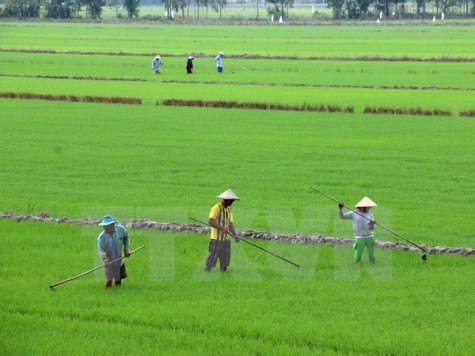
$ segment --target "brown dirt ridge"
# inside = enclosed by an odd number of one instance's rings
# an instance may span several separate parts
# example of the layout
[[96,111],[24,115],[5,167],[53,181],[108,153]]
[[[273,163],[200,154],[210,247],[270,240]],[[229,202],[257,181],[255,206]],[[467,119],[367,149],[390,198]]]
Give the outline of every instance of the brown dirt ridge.
[[[244,53],[240,54],[236,53],[228,53],[225,58],[242,59],[254,59],[277,60],[312,60],[317,61],[319,60],[326,61],[330,60],[335,61],[366,61],[389,62],[475,62],[475,58],[471,57],[453,57],[449,56],[433,57],[392,56],[388,57],[376,55],[377,56],[308,56],[286,55],[264,55]],[[138,53],[121,51],[115,52],[77,51],[67,51],[44,49],[26,49],[0,48],[0,52],[38,53],[57,54],[86,55],[130,56],[145,56],[150,57],[155,56],[155,52],[136,52]],[[184,53],[180,54],[174,53],[162,53],[161,57],[184,57],[192,55],[196,58],[214,57],[214,54],[196,53]]]
[[0,92],[0,98],[13,99],[39,100],[58,101],[76,102],[97,103],[117,104],[138,105],[142,105],[142,100],[139,98],[130,98],[112,97],[92,96],[62,95],[41,94],[31,93],[22,93],[4,92]]
[[[285,234],[248,230],[238,232],[239,236],[245,238],[258,240],[277,241],[295,244],[310,244],[314,245],[323,244],[327,244],[337,246],[351,246],[353,239],[315,235]],[[189,232],[203,234],[209,234],[209,227],[202,226],[197,224],[163,223],[147,220],[127,220],[118,222],[129,229],[149,229],[161,231],[178,232]],[[78,225],[97,225],[98,219],[91,218],[77,219],[71,219],[64,217],[53,217],[45,213],[40,213],[36,215],[30,214],[20,214],[9,212],[0,212],[0,218],[12,220],[19,222],[23,221],[46,222],[62,223]],[[429,254],[438,254],[468,256],[475,256],[475,248],[457,247],[445,247],[441,246],[429,247],[422,245]],[[416,252],[420,250],[412,246],[397,242],[376,241],[376,247],[385,249]]]

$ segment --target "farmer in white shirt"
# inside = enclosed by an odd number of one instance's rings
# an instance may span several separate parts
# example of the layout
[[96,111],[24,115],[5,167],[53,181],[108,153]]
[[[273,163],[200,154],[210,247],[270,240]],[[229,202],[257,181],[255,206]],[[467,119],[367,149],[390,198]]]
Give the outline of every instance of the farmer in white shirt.
[[152,62],[152,70],[153,74],[161,74],[161,70],[160,67],[163,63],[164,64],[161,60],[159,55],[157,55]]
[[222,52],[220,52],[215,58],[214,60],[216,61],[217,69],[218,72],[221,73],[223,72],[223,61],[224,53]]
[[375,243],[373,233],[375,222],[373,214],[369,212],[369,209],[378,205],[366,196],[361,201],[356,204],[357,212],[351,211],[344,213],[343,211],[344,203],[339,203],[339,217],[342,219],[351,219],[353,225],[355,240],[353,247],[355,250],[355,262],[360,262],[365,247],[367,248],[370,262],[371,264],[375,264],[375,255],[374,257]]

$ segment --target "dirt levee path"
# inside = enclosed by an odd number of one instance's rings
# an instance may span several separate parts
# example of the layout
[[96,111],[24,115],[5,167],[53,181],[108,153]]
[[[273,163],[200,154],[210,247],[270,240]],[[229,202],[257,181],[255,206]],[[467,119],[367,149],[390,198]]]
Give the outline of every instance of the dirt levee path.
[[[349,246],[353,243],[353,239],[316,235],[284,234],[247,230],[239,231],[239,236],[251,239],[277,241],[288,243],[301,244],[328,244],[338,246]],[[118,222],[130,229],[148,229],[173,232],[190,232],[202,234],[208,234],[210,228],[196,224],[163,223],[147,220],[127,220]],[[25,221],[48,222],[73,224],[78,225],[97,225],[98,220],[93,218],[75,219],[71,219],[63,217],[53,217],[43,213],[37,215],[0,212],[0,218],[14,220],[18,222]],[[422,245],[430,254],[440,254],[470,256],[475,256],[475,248],[457,247],[446,247],[440,246],[430,247]],[[415,247],[397,242],[376,241],[376,246],[383,249],[407,251],[420,251]]]

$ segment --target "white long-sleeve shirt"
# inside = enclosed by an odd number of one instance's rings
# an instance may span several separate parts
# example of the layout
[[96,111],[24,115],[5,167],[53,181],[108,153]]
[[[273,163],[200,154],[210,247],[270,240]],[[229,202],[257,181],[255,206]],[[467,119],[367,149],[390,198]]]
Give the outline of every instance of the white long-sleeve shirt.
[[217,67],[223,67],[223,60],[221,56],[219,55],[215,57],[215,59]]
[[352,221],[355,238],[360,238],[371,237],[373,236],[374,224],[374,218],[373,214],[369,213],[370,212],[358,214],[352,211],[344,213],[342,209],[339,209],[339,217],[342,219],[351,219]]

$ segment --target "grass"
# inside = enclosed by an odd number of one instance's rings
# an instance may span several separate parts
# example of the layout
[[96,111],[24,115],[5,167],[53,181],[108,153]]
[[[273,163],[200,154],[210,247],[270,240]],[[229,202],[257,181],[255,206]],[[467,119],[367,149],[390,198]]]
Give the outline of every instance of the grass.
[[[352,206],[366,194],[379,204],[374,210],[377,221],[419,244],[473,247],[473,169],[475,153],[473,119],[458,117],[457,112],[473,110],[473,72],[469,63],[433,62],[292,61],[277,58],[264,60],[225,58],[226,71],[218,77],[211,58],[197,58],[194,76],[185,75],[183,53],[199,48],[207,57],[217,52],[307,56],[316,54],[357,56],[365,52],[370,55],[473,58],[473,27],[410,27],[319,27],[183,26],[5,22],[1,23],[0,82],[1,92],[140,98],[142,105],[124,105],[1,99],[0,210],[77,218],[95,217],[110,213],[121,219],[147,219],[163,222],[189,223],[190,216],[204,221],[218,194],[232,187],[242,199],[233,207],[237,228],[289,233],[352,237],[351,223],[338,220],[335,204],[310,191],[312,185]],[[353,265],[351,248],[254,241],[261,246],[300,264],[300,270],[244,244],[233,244],[232,266],[226,274],[202,272],[209,239],[204,235],[131,230],[132,246],[147,246],[127,261],[129,276],[122,289],[104,290],[101,271],[49,291],[48,285],[99,265],[95,244],[100,227],[0,220],[3,253],[0,261],[1,349],[5,354],[68,353],[194,354],[469,354],[473,348],[473,258],[432,254],[424,265],[417,254],[377,249],[377,266]],[[156,106],[155,102],[171,98],[265,103],[354,106],[355,113],[320,113]],[[447,109],[455,114],[451,117],[363,114],[364,107]],[[170,53],[160,77],[150,74],[151,53]],[[15,53],[14,49],[97,51],[103,54]],[[377,228],[376,239],[394,241],[395,237]],[[137,53],[133,56],[105,55],[105,51]],[[71,79],[38,78],[34,76],[68,75]],[[156,30],[160,30],[162,48],[157,49]],[[231,70],[244,67],[248,69],[234,76]],[[114,78],[138,79],[142,81],[105,80]],[[431,86],[434,90],[408,88]],[[223,38],[213,35],[218,27]],[[407,88],[383,89],[392,85]]]
[[33,76],[59,76],[94,77],[112,80],[113,79],[144,80],[148,82],[168,82],[172,81],[185,82],[221,82],[233,84],[245,84],[309,86],[360,86],[379,87],[386,86],[473,89],[473,85],[466,79],[475,77],[472,63],[460,63],[446,62],[434,63],[354,61],[274,60],[270,59],[225,59],[226,71],[221,77],[217,78],[214,72],[214,61],[208,57],[194,59],[195,72],[192,76],[186,75],[184,69],[185,57],[162,57],[164,63],[162,76],[151,76],[151,58],[143,56],[117,56],[5,52],[1,53],[2,75]]
[[185,55],[189,53],[215,55],[220,51],[224,51],[226,55],[258,54],[263,55],[317,56],[342,56],[346,57],[365,56],[403,56],[427,58],[438,57],[456,57],[473,58],[475,54],[473,43],[474,26],[445,26],[441,27],[425,26],[382,27],[378,26],[234,26],[222,27],[217,35],[215,26],[140,24],[134,23],[124,24],[70,23],[66,25],[59,23],[2,22],[0,28],[2,39],[1,47],[5,49],[34,49],[72,51],[143,53],[153,55],[157,53],[171,53]]
[[[50,292],[48,287],[53,281],[77,274],[97,264],[94,246],[99,227],[82,227],[42,223],[0,221],[3,241],[9,244],[1,263],[4,277],[2,283],[2,320],[7,327],[2,329],[2,350],[8,354],[48,352],[88,354],[98,352],[124,352],[138,354],[162,353],[167,354],[202,354],[206,353],[259,354],[372,353],[465,354],[475,346],[469,336],[474,324],[470,306],[475,302],[471,290],[473,283],[472,263],[470,259],[435,255],[424,265],[412,254],[379,250],[377,257],[382,261],[376,269],[364,264],[358,268],[350,263],[351,250],[326,246],[283,246],[274,243],[267,247],[283,251],[302,262],[303,269],[296,270],[243,244],[233,244],[233,264],[226,275],[213,271],[209,276],[201,273],[208,238],[191,234],[171,234],[148,231],[131,231],[134,246],[145,243],[148,247],[127,260],[129,276],[121,289],[103,290],[101,271],[61,286]],[[36,243],[30,253],[17,254],[30,243],[34,235]],[[360,327],[370,325],[362,340]],[[75,259],[65,256],[64,251],[74,251]],[[119,335],[112,344],[105,336]],[[28,338],[17,338],[18,334],[27,334]]]
[[[22,112],[18,113],[17,102],[3,100],[1,105],[5,114],[3,122],[5,143],[2,180],[2,209],[26,212],[32,204],[34,211],[44,211],[55,214],[80,217],[93,207],[88,216],[98,216],[111,205],[110,197],[115,196],[113,205],[119,206],[157,209],[140,216],[160,221],[187,222],[188,212],[205,216],[216,195],[216,186],[234,187],[243,198],[240,208],[240,228],[269,229],[276,231],[332,234],[324,225],[314,225],[314,218],[324,210],[326,219],[333,214],[332,205],[311,193],[308,187],[316,185],[349,203],[358,201],[362,190],[386,208],[377,213],[397,230],[408,233],[420,243],[470,246],[471,226],[463,222],[469,220],[471,205],[470,168],[474,151],[470,138],[473,127],[472,120],[454,118],[396,117],[354,114],[272,112],[249,115],[249,110],[174,108],[148,106],[120,107],[108,104],[22,102]],[[233,131],[232,145],[220,148],[222,154],[234,159],[221,161],[221,169],[213,174],[215,183],[210,181],[209,173],[214,170],[215,162],[209,151],[210,146],[219,146],[228,133]],[[267,191],[272,192],[272,204],[268,204]],[[346,180],[355,184],[350,186],[339,183]],[[449,217],[444,213],[447,207],[452,213]],[[457,226],[457,234],[453,234],[453,225]],[[360,177],[357,184],[351,177]],[[130,209],[125,216],[133,217]],[[7,120],[15,114],[16,120]]]

